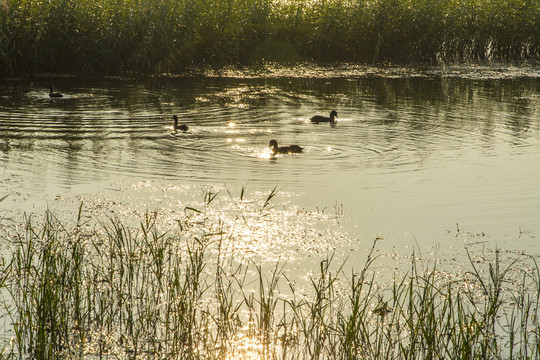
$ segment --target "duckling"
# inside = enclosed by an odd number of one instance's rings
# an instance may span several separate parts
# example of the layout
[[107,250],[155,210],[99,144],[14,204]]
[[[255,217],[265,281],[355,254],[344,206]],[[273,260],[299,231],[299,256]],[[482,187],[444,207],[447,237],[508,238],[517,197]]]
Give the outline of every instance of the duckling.
[[275,140],[270,140],[269,144],[269,148],[272,149],[272,154],[275,155],[280,154],[284,154],[301,153],[303,149],[303,148],[298,145],[294,145],[284,146],[279,147],[277,141]]
[[335,124],[336,122],[335,118],[338,116],[337,112],[334,110],[333,109],[330,113],[330,117],[328,117],[320,115],[316,115],[311,118],[311,122],[315,123],[328,122],[331,124]]
[[186,124],[178,125],[178,119],[177,115],[173,115],[174,123],[173,130],[177,130],[186,131],[189,129],[187,125]]
[[59,92],[54,92],[54,90],[53,86],[50,86],[50,90],[49,95],[51,98],[58,97],[63,97],[63,95]]

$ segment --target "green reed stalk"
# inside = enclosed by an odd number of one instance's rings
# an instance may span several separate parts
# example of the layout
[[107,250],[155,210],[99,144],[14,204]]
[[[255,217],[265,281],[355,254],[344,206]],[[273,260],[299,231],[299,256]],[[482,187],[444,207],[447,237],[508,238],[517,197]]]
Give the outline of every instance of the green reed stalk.
[[18,316],[14,325],[15,337],[20,340],[18,352],[22,353],[27,349],[40,358],[53,358],[57,352],[83,345],[85,341],[82,311],[84,307],[81,286],[83,260],[85,255],[81,240],[76,233],[66,244],[62,237],[64,231],[58,221],[51,213],[47,212],[42,228],[33,227],[30,217],[27,222],[24,237],[17,239],[18,246],[13,258],[13,282],[11,291],[15,312]]
[[[248,350],[265,359],[434,359],[461,358],[465,359],[536,358],[540,355],[540,327],[539,323],[540,271],[534,258],[519,259],[530,263],[524,270],[516,269],[513,261],[503,263],[501,254],[497,249],[491,262],[478,262],[470,252],[470,269],[460,281],[450,280],[435,266],[428,268],[420,267],[413,253],[410,271],[403,275],[396,274],[393,280],[380,285],[371,266],[379,259],[373,256],[377,240],[373,244],[362,270],[349,276],[343,273],[343,265],[334,268],[331,255],[324,259],[306,287],[300,292],[286,273],[287,265],[279,262],[267,273],[263,266],[231,257],[224,244],[235,240],[222,223],[211,225],[204,214],[217,202],[211,201],[201,213],[188,212],[175,224],[162,231],[160,213],[146,213],[138,226],[130,227],[113,218],[83,230],[80,213],[74,224],[62,223],[49,211],[39,223],[35,217],[26,217],[23,230],[14,239],[1,239],[12,244],[11,263],[3,258],[0,290],[7,290],[8,298],[3,300],[3,319],[11,319],[13,326],[13,346],[7,356],[23,358],[84,358],[128,357],[133,358],[168,357],[183,359],[247,356]],[[515,289],[509,289],[507,280],[514,271],[521,271]],[[241,211],[259,216],[261,203],[254,202],[251,211],[246,206]],[[246,339],[256,345],[247,350],[239,349],[239,342]],[[1,344],[0,348],[8,349],[8,344]]]
[[274,330],[275,328],[275,319],[277,307],[279,303],[279,298],[277,297],[278,283],[282,277],[283,271],[283,265],[276,264],[271,277],[267,284],[265,283],[262,271],[261,266],[256,266],[256,268],[259,280],[259,290],[257,302],[258,302],[259,308],[257,319],[258,327],[258,333],[262,342],[263,354],[264,357],[268,357],[271,353],[272,343],[275,338]]

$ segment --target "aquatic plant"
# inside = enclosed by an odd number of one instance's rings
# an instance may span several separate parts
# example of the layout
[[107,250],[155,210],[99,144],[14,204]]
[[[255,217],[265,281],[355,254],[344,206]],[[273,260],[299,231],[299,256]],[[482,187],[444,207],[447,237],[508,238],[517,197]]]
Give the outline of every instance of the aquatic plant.
[[211,2],[200,0],[168,0],[158,1],[136,0],[66,0],[44,1],[2,0],[0,4],[0,67],[3,75],[51,72],[148,73],[153,74],[180,71],[194,65],[212,65],[249,64],[262,61],[288,62],[292,61],[405,62],[422,62],[497,59],[515,60],[538,59],[540,55],[540,6],[537,1],[461,0],[323,0],[318,1],[304,0],[220,0]]
[[[308,276],[307,286],[299,288],[287,272],[285,263],[277,263],[270,267],[229,256],[224,247],[235,235],[222,224],[208,222],[217,194],[206,192],[202,208],[186,208],[183,216],[164,229],[158,212],[146,212],[135,227],[118,218],[88,219],[81,205],[75,222],[61,221],[49,211],[41,218],[28,215],[21,226],[0,239],[10,250],[0,263],[1,323],[12,340],[1,343],[2,357],[63,358],[127,357],[132,358],[233,358],[243,356],[265,359],[351,359],[474,358],[489,359],[508,358],[531,359],[540,356],[540,326],[539,321],[540,271],[535,259],[522,254],[518,259],[525,267],[502,261],[500,250],[479,254],[469,253],[469,272],[455,273],[439,270],[435,262],[432,267],[421,266],[413,253],[409,271],[384,284],[379,282],[372,267],[379,260],[374,255],[378,240],[374,241],[363,266],[349,273],[329,255],[321,257],[318,269]],[[273,189],[264,200],[240,204],[246,195],[243,187],[237,206],[238,218],[248,222],[251,214],[260,218],[276,210],[267,206],[277,189]]]

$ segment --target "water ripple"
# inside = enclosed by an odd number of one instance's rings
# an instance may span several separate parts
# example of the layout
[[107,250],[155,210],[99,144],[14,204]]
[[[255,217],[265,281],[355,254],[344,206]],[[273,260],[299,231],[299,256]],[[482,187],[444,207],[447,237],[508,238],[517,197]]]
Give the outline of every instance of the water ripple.
[[[501,99],[501,94],[512,93],[493,89],[493,83],[485,84],[451,80],[444,82],[427,77],[346,78],[239,78],[232,76],[225,78],[183,79],[167,78],[162,85],[145,87],[124,80],[74,87],[58,79],[58,87],[65,93],[65,98],[50,100],[44,88],[0,87],[0,149],[4,162],[10,162],[14,153],[36,159],[19,167],[23,171],[48,174],[53,182],[83,182],[89,178],[106,178],[111,176],[162,177],[203,183],[210,180],[228,182],[258,180],[270,183],[283,181],[318,190],[325,174],[332,173],[355,176],[414,172],[424,168],[429,161],[447,161],[474,149],[490,154],[506,147],[517,153],[536,145],[539,125],[531,119],[538,115],[538,101],[533,82],[530,89]],[[305,148],[301,155],[270,157],[267,148],[270,139],[277,139],[281,145],[298,144]],[[339,116],[337,125],[310,124],[309,117],[315,114],[327,114],[332,109],[338,109]],[[172,114],[190,127],[187,132],[172,132]],[[500,81],[495,84],[502,89],[509,84]]]

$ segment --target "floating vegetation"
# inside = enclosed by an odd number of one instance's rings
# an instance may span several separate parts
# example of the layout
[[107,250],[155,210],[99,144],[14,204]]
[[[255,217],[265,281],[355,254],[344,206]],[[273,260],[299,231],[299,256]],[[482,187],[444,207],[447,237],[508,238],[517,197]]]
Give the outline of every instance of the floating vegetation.
[[[3,331],[0,355],[4,358],[71,358],[286,359],[419,359],[468,358],[487,359],[510,358],[528,359],[540,357],[540,326],[539,322],[540,270],[534,258],[521,255],[509,265],[499,250],[477,254],[469,252],[469,270],[448,272],[420,265],[413,254],[408,272],[381,283],[372,269],[378,259],[375,255],[378,239],[367,249],[365,263],[350,273],[330,255],[320,255],[318,270],[308,275],[307,286],[300,286],[287,270],[287,262],[260,262],[226,251],[226,244],[236,239],[238,229],[211,215],[221,195],[209,190],[201,202],[175,215],[172,222],[164,221],[160,212],[146,212],[136,219],[127,213],[125,221],[115,216],[89,218],[82,203],[73,221],[61,221],[50,211],[42,216],[27,216],[22,225],[2,233],[1,244],[6,249],[0,263],[1,324]],[[259,200],[250,200],[244,186],[238,198],[228,193],[235,206],[237,222],[251,228],[282,210],[274,204],[277,188]]]
[[127,73],[131,72],[156,74],[181,71],[195,64],[215,66],[258,63],[264,61],[290,62],[303,61],[329,62],[340,61],[374,63],[396,63],[456,61],[539,59],[540,51],[540,6],[537,1],[463,0],[422,1],[370,0],[338,0],[324,1],[302,0],[221,0],[217,1],[189,0],[138,1],[130,0],[80,0],[46,1],[2,0],[0,4],[0,68],[4,75],[51,72],[58,73],[74,72]]

